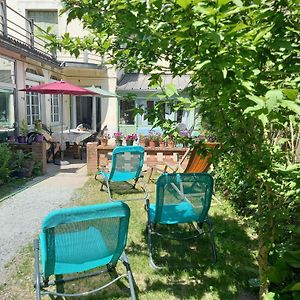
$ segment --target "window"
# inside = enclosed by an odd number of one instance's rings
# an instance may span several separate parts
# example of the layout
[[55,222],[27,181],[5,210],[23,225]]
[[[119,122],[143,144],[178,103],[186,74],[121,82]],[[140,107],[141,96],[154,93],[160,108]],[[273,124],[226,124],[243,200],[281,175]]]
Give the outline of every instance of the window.
[[11,127],[13,125],[14,121],[14,102],[13,91],[11,90],[0,89],[0,127],[3,126],[7,126]]
[[134,115],[133,110],[135,107],[135,102],[131,100],[132,101],[126,100],[120,100],[120,124],[125,125],[134,125]]
[[27,124],[30,125],[34,125],[35,120],[40,119],[42,119],[41,118],[40,97],[39,97],[38,93],[37,93],[30,92],[26,93],[26,100],[27,118]]
[[60,119],[60,103],[59,96],[57,95],[51,95],[51,122],[54,123],[59,123]]
[[[57,11],[43,11],[29,10],[28,9],[27,14],[28,19],[32,19],[34,22],[34,24],[45,30],[50,26],[52,29],[52,33],[57,34],[58,34],[58,15]],[[36,35],[39,32],[35,32]]]
[[[152,100],[148,100],[146,103],[147,108],[146,106],[146,108],[147,112],[152,111],[153,111],[154,105],[154,101]],[[148,118],[148,125],[152,125],[153,124]]]

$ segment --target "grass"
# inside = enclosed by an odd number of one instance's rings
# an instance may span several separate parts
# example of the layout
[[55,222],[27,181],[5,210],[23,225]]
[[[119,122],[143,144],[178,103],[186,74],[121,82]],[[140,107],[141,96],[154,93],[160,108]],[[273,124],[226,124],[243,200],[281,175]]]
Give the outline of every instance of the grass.
[[4,184],[0,185],[0,201],[8,196],[13,193],[24,187],[25,185],[29,180],[28,178],[22,178],[20,179],[14,178],[12,181]]
[[[210,210],[210,215],[214,224],[216,245],[218,252],[218,261],[215,267],[211,265],[211,255],[208,236],[202,236],[195,240],[181,241],[154,239],[155,245],[154,258],[166,268],[162,270],[154,270],[149,267],[149,262],[147,246],[146,223],[146,214],[142,201],[127,202],[131,209],[131,215],[126,252],[129,258],[137,287],[138,299],[207,299],[211,300],[218,299],[255,299],[248,286],[248,280],[257,276],[257,268],[255,256],[256,240],[253,231],[241,217],[237,215],[231,205],[224,200],[220,203],[214,203]],[[34,299],[34,291],[32,285],[33,263],[33,253],[31,245],[22,250],[19,257],[10,268],[11,276],[6,286],[0,287],[0,299]],[[99,183],[91,178],[82,189],[77,190],[69,206],[87,205],[102,202],[107,202],[107,193],[99,191]],[[119,299],[126,299],[130,296],[127,282],[124,278],[118,285],[115,284],[99,293],[82,299],[95,300],[100,298]],[[65,284],[65,292],[71,292],[99,287],[99,277]],[[127,186],[114,184],[113,187],[115,198],[128,199],[132,198],[133,190]],[[155,186],[149,183],[148,187],[153,203]],[[190,227],[180,226],[179,231],[189,231]],[[118,264],[117,271],[124,272],[123,264]],[[107,281],[107,276],[103,282]]]

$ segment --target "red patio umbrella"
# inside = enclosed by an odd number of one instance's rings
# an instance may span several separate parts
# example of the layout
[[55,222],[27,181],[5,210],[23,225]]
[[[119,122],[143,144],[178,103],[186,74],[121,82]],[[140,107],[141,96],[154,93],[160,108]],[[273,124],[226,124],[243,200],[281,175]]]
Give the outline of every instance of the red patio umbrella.
[[[55,81],[50,83],[46,83],[31,87],[23,89],[21,89],[21,91],[32,92],[34,92],[42,94],[58,94],[62,96],[63,95],[96,95],[98,94],[94,92],[61,80],[62,81]],[[61,112],[60,116],[61,122],[61,139],[60,141],[62,146],[63,136],[63,100],[61,96]],[[69,164],[67,163],[69,162],[63,161],[63,150],[61,153],[61,159],[60,164]]]

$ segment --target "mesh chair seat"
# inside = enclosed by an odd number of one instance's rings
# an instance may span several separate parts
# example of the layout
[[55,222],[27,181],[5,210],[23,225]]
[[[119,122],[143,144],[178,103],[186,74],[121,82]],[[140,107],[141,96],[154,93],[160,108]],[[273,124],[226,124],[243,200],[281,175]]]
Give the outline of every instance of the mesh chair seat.
[[[40,244],[36,239],[35,244],[36,274],[35,283],[37,291],[37,300],[43,294],[63,295],[67,296],[70,294],[59,294],[42,288],[48,284],[49,277],[52,275],[58,276],[91,270],[97,267],[103,267],[109,265],[115,266],[119,259],[123,261],[127,271],[127,275],[130,285],[132,299],[135,299],[135,295],[130,266],[124,251],[127,239],[130,211],[129,206],[122,202],[110,203],[62,209],[54,211],[47,215],[42,224],[42,231],[40,235]],[[41,253],[44,284],[40,286],[39,257],[39,248]],[[107,286],[106,285],[95,290],[83,293],[86,295],[98,291]],[[108,285],[123,277],[119,276],[116,280],[111,281]]]
[[148,231],[148,246],[150,262],[151,267],[159,268],[155,263],[152,254],[152,235],[157,234],[161,236],[165,235],[156,231],[157,224],[165,225],[197,223],[196,227],[198,234],[183,239],[195,238],[204,232],[199,228],[205,223],[208,225],[209,229],[213,259],[214,264],[217,258],[217,255],[215,247],[212,223],[207,215],[210,207],[213,189],[213,180],[212,176],[206,173],[175,173],[171,174],[165,173],[159,177],[156,184],[156,199],[155,204],[151,204],[148,198],[146,202],[146,207],[148,219],[147,229]]
[[110,172],[106,172],[102,170],[97,172],[95,175],[96,180],[98,175],[101,175],[103,179],[100,190],[103,190],[104,183],[106,186],[110,201],[115,201],[112,197],[110,182],[126,182],[132,180],[134,180],[133,188],[135,188],[138,180],[141,179],[143,186],[143,191],[146,197],[130,200],[145,200],[148,194],[146,188],[145,183],[141,174],[142,169],[144,161],[144,148],[140,146],[120,146],[113,149],[112,154],[112,161],[111,168]]
[[[162,224],[174,224],[195,222],[199,220],[199,215],[195,210],[193,206],[189,203],[184,201],[178,204],[169,204],[164,206],[162,211],[161,216],[159,223]],[[155,224],[156,222],[156,209],[155,205],[151,204],[150,207],[150,218],[151,222]]]

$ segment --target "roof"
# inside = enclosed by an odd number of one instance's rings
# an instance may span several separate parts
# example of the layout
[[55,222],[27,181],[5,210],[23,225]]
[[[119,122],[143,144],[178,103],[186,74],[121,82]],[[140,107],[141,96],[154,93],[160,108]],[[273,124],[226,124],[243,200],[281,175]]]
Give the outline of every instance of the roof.
[[[147,75],[136,73],[129,73],[124,75],[118,84],[117,89],[117,91],[141,91],[148,92],[155,91],[159,90],[159,88],[149,87],[149,80],[151,75]],[[190,77],[188,76],[190,75],[177,76],[173,78],[171,74],[166,74],[162,76],[164,84],[165,85],[172,82],[176,87],[178,90],[182,90],[186,88],[188,86]]]

